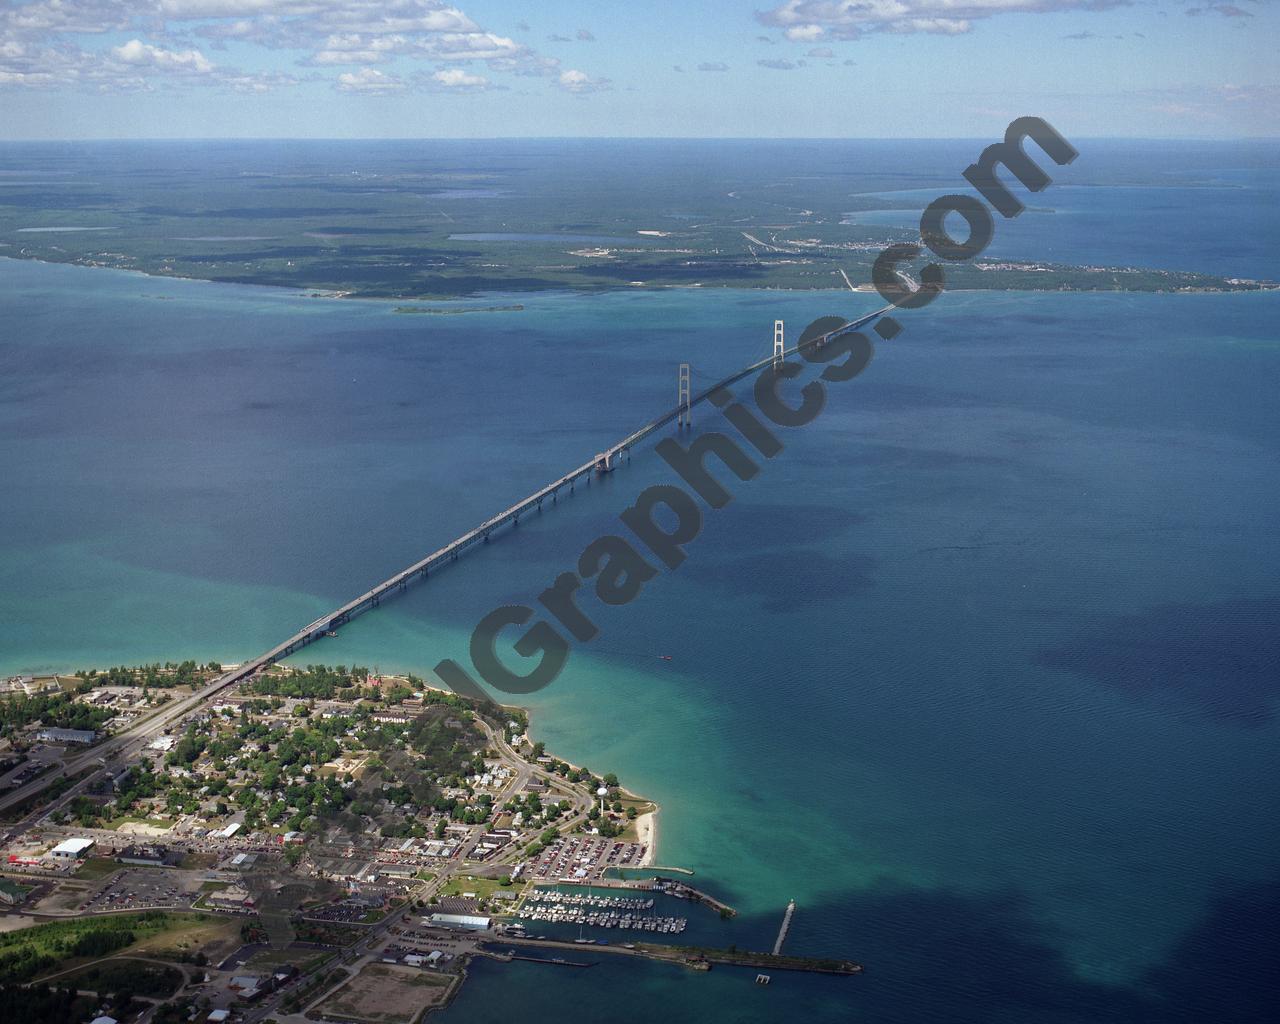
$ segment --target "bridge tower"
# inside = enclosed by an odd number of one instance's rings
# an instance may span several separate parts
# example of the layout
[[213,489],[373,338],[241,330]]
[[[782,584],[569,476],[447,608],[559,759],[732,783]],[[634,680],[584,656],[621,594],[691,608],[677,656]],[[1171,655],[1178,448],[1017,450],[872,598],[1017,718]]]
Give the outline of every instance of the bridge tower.
[[678,431],[691,427],[691,409],[690,364],[686,362],[679,364],[678,379],[678,412],[677,423]]
[[774,321],[773,348],[773,358],[775,363],[779,363],[783,361],[785,352],[784,329],[784,321],[780,319]]

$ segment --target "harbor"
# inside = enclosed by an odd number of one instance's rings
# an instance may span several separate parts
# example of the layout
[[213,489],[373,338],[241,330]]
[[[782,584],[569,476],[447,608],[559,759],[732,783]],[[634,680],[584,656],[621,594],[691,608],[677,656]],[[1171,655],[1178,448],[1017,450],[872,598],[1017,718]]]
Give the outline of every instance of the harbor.
[[562,924],[574,924],[609,929],[627,929],[669,934],[678,934],[684,931],[688,923],[687,918],[652,914],[656,902],[651,898],[647,899],[559,892],[552,890],[535,890],[522,904],[518,916],[528,921]]

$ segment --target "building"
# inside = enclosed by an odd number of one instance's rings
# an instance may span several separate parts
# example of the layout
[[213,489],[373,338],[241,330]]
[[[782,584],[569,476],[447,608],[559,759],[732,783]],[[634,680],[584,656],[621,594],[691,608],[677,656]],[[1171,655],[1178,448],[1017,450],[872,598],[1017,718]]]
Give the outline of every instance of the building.
[[264,992],[269,990],[270,986],[265,980],[256,976],[233,976],[228,986],[230,990],[237,993],[239,998],[247,1002],[253,1001],[260,997]]
[[211,1024],[222,1024],[228,1020],[230,1016],[230,1011],[226,1009],[217,1009],[209,1012],[206,1019]]
[[104,1015],[95,1018],[90,1024],[118,1024],[117,1019]]
[[142,845],[126,847],[116,858],[119,863],[143,866],[172,866],[176,864],[178,858],[165,848],[160,846],[149,846]]
[[60,843],[49,852],[52,857],[62,860],[74,860],[81,859],[95,844],[94,840],[87,838],[71,838]]
[[440,913],[432,913],[427,920],[427,923],[433,926],[462,930],[476,931],[489,929],[491,925],[491,918],[486,916]]
[[246,889],[240,886],[234,885],[209,893],[205,900],[208,905],[216,909],[242,911],[252,908],[254,901]]
[[22,903],[28,894],[29,890],[6,879],[0,877],[0,903],[9,906],[16,906]]
[[36,739],[40,741],[61,744],[67,743],[88,745],[94,742],[97,737],[96,731],[58,728],[42,728],[36,732]]

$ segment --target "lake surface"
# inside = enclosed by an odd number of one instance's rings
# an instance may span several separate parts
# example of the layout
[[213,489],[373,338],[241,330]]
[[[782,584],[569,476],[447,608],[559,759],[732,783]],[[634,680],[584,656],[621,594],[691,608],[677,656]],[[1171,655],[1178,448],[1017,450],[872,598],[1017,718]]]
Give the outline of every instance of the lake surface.
[[[707,517],[680,570],[662,574],[624,609],[583,601],[602,631],[531,704],[536,735],[555,751],[661,801],[659,855],[741,910],[736,922],[698,921],[698,935],[768,949],[789,897],[799,902],[788,951],[848,956],[868,966],[859,979],[775,975],[766,990],[745,970],[692,971],[605,959],[589,971],[482,963],[443,1022],[543,1019],[639,1021],[994,1022],[1264,1021],[1275,1004],[1280,900],[1280,539],[1276,530],[1280,295],[967,294],[900,316],[905,329],[856,381],[828,387],[826,409],[750,481],[725,480],[735,500]],[[0,259],[0,673],[175,658],[245,659],[575,465],[674,402],[676,363],[691,360],[697,385],[769,352],[774,317],[794,336],[813,317],[874,309],[874,295],[704,290],[483,296],[525,311],[443,317],[397,317],[394,306]],[[302,654],[298,659],[427,671],[443,656],[466,660],[469,630],[495,604],[531,602],[647,486],[674,474],[647,450],[625,467]],[[697,429],[726,428],[710,409],[694,412]]]

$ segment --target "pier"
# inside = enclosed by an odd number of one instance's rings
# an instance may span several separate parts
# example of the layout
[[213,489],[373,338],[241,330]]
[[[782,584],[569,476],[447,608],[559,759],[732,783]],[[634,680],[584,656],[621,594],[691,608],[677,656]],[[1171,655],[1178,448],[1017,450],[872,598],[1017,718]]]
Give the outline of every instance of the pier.
[[[596,944],[587,946],[593,955],[606,954],[627,955],[683,965],[695,970],[708,970],[714,965],[735,966],[849,976],[861,973],[864,968],[856,962],[835,958],[782,956],[767,953],[715,948],[691,947],[638,942],[624,944]],[[582,953],[585,947],[573,941],[544,938],[515,937],[507,935],[498,940],[485,940],[487,945],[515,947],[537,947]]]
[[796,906],[795,900],[793,899],[788,903],[781,926],[772,951],[772,956],[777,956],[781,955],[782,948],[788,933]]

